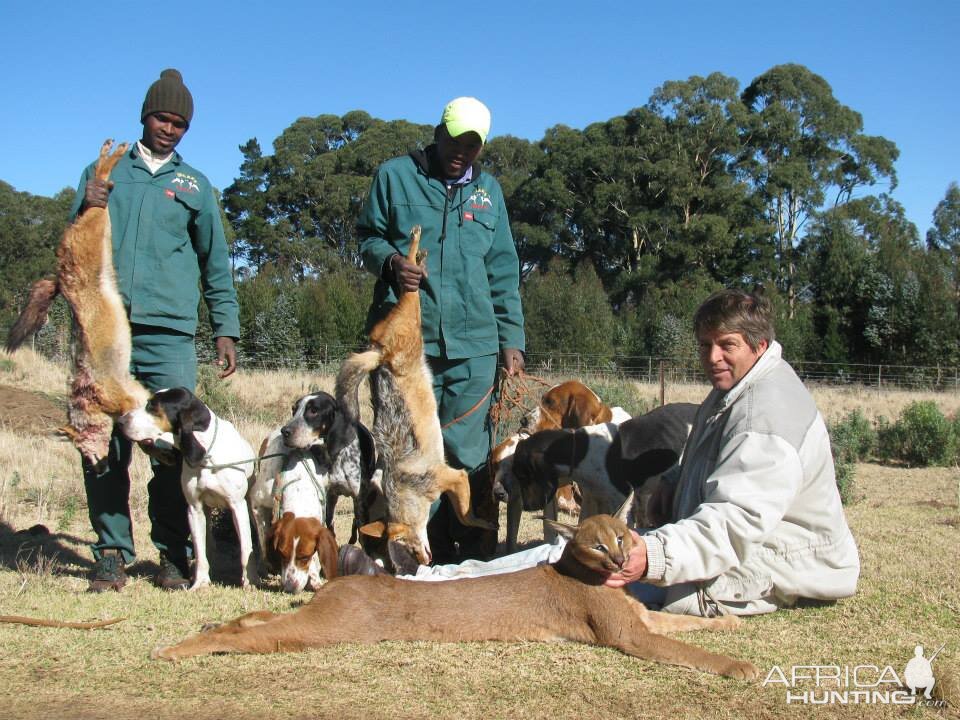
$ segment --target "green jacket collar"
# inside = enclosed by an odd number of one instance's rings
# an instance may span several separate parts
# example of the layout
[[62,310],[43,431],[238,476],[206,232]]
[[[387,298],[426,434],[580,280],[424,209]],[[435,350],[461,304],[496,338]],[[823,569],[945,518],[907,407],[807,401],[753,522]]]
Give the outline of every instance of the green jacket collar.
[[[144,169],[149,173],[149,168],[141,157],[137,143],[132,142],[128,151],[128,155],[134,163],[136,167]],[[167,163],[176,166],[184,165],[182,157],[175,149]],[[166,164],[158,170],[156,174],[170,172]]]
[[[442,175],[436,153],[436,144],[430,144],[425,149],[412,151],[408,154],[413,160],[417,166],[419,171],[428,177],[439,180],[445,184],[446,180]],[[472,184],[477,181],[481,174],[481,169],[479,165],[475,163],[472,166],[472,178],[468,184]]]

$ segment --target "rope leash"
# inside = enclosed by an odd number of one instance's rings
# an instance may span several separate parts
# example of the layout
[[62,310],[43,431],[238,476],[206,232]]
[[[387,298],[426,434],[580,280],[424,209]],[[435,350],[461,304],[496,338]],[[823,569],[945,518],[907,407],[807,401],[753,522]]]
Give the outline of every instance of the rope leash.
[[499,432],[501,426],[508,422],[513,413],[518,412],[522,417],[530,413],[538,404],[541,393],[536,392],[537,386],[550,387],[550,383],[536,376],[530,375],[522,371],[512,376],[502,372],[499,384],[497,401],[491,406],[490,412],[491,424],[494,428],[495,432]]
[[441,425],[441,430],[444,430],[459,422],[474,413],[490,396],[496,386],[492,385],[486,392],[480,400],[464,413],[445,424]]
[[[442,431],[459,422],[477,411],[496,389],[498,399],[491,407],[490,414],[492,423],[498,426],[506,413],[503,409],[505,396],[507,399],[507,403],[514,408],[519,408],[523,411],[527,411],[522,403],[522,399],[528,396],[531,392],[525,381],[529,379],[547,387],[549,383],[537,377],[528,375],[521,370],[517,375],[513,376],[508,375],[505,370],[501,369],[501,378],[499,383],[494,383],[479,400],[469,410],[441,426]],[[517,378],[517,392],[509,391],[509,381],[511,377]],[[507,395],[504,394],[507,388]]]

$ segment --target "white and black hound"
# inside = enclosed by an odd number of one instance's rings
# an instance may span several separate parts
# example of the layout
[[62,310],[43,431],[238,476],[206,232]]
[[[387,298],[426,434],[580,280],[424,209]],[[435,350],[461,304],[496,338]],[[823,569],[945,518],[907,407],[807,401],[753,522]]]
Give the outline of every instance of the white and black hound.
[[241,583],[245,589],[258,582],[256,563],[252,562],[253,546],[246,497],[255,462],[254,451],[231,422],[217,416],[189,390],[183,387],[156,391],[147,403],[145,409],[128,413],[119,421],[122,432],[129,438],[147,449],[171,445],[183,455],[181,483],[188,508],[188,519],[194,546],[196,561],[194,580],[190,588],[194,590],[210,584],[209,563],[206,552],[207,526],[206,507],[230,508],[240,545],[241,565]]
[[543,509],[544,502],[555,494],[561,480],[578,482],[582,495],[581,522],[586,516],[614,512],[633,490],[639,491],[646,481],[659,475],[677,462],[681,455],[698,406],[690,403],[669,404],[619,424],[604,423],[575,430],[544,430],[521,440],[516,444],[509,475],[504,477],[504,491],[509,495],[517,492],[522,499],[524,511]]
[[[370,432],[361,423],[351,423],[332,396],[324,392],[314,392],[294,402],[291,420],[275,431],[264,441],[260,454],[263,459],[255,474],[255,480],[248,499],[257,526],[263,561],[267,560],[268,547],[272,545],[281,560],[284,591],[298,593],[309,583],[318,590],[321,558],[313,551],[308,558],[297,550],[301,546],[319,546],[315,540],[316,526],[307,519],[317,518],[332,531],[336,502],[341,495],[353,498],[355,517],[363,517],[360,507],[361,499],[375,470],[375,450]],[[357,524],[355,519],[351,542],[355,541]],[[273,534],[273,543],[268,543],[268,534]]]

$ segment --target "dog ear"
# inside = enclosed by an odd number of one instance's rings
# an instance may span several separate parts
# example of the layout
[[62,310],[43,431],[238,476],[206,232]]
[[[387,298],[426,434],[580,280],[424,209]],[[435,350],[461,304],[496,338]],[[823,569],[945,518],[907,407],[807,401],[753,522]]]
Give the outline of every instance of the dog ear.
[[198,442],[192,430],[181,428],[178,442],[179,448],[185,462],[192,467],[196,467],[201,464],[206,454],[206,452],[202,445]]
[[325,436],[325,444],[331,463],[335,462],[340,452],[350,444],[356,436],[353,425],[348,419],[346,414],[337,402],[334,407],[332,421]]
[[295,518],[294,513],[287,511],[279,518],[274,520],[270,532],[271,543],[270,544],[274,551],[281,552],[281,546],[285,543],[286,539],[285,534],[281,531],[283,527],[290,524]]
[[326,527],[320,523],[315,536],[315,545],[324,576],[328,581],[337,577],[338,573],[338,547],[333,533]]
[[561,415],[561,428],[573,428],[582,426],[582,422],[584,410],[581,406],[581,401],[577,394],[569,393],[567,397],[567,403]]
[[192,429],[182,427],[179,434],[179,448],[184,458],[185,462],[192,467],[200,465],[206,454],[206,450],[197,440]]
[[201,463],[206,455],[207,451],[197,440],[194,434],[195,430],[204,430],[208,428],[212,419],[212,413],[202,401],[184,388],[188,398],[179,413],[179,448],[189,466],[195,467]]

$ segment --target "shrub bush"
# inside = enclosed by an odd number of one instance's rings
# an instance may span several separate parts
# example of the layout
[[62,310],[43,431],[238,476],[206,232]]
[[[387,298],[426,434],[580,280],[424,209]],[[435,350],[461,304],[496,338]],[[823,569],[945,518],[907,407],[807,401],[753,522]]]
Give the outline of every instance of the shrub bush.
[[855,494],[855,463],[870,458],[877,445],[877,433],[860,409],[856,409],[830,428],[831,446],[834,462],[837,485],[842,503],[846,505],[853,502]]
[[637,384],[626,379],[614,378],[606,379],[593,378],[586,380],[586,384],[598,395],[605,404],[611,407],[621,407],[632,416],[636,417],[650,411],[655,405],[651,399],[643,396]]
[[855,466],[852,462],[848,462],[841,460],[834,454],[834,464],[836,481],[841,501],[843,505],[849,505],[855,500]]
[[243,410],[239,399],[230,388],[228,383],[222,382],[219,377],[219,369],[214,365],[207,363],[202,363],[198,365],[197,386],[197,396],[205,402],[215,414],[226,419],[234,419],[242,414]]
[[877,447],[877,432],[860,409],[854,409],[845,418],[830,428],[830,435],[835,457],[844,462],[851,463],[862,461],[869,459]]
[[917,401],[904,408],[896,424],[892,426],[884,422],[879,431],[881,454],[885,459],[898,458],[913,466],[949,465],[955,462],[957,453],[957,434],[954,423],[948,420],[933,401]]

